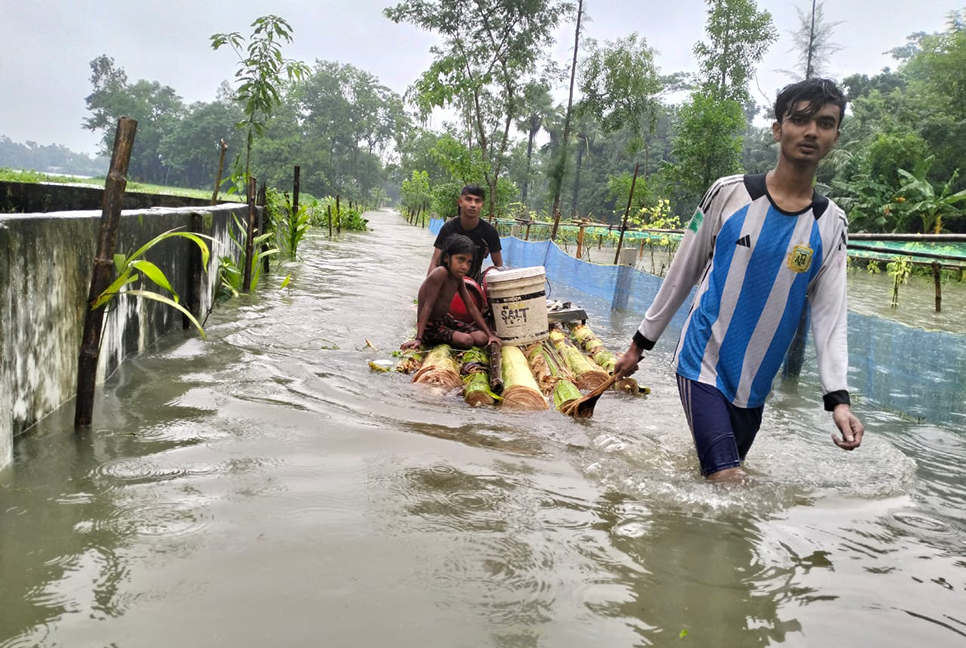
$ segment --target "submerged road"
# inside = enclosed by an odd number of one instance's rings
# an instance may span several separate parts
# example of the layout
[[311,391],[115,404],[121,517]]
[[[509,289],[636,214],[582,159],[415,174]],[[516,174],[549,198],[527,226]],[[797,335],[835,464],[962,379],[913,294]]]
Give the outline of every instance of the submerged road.
[[[179,333],[123,367],[100,392],[93,433],[78,438],[70,431],[72,411],[58,411],[15,445],[15,463],[0,475],[0,648],[27,646],[503,646],[764,646],[946,646],[966,643],[966,431],[918,424],[894,414],[856,407],[869,429],[860,451],[842,453],[830,441],[832,426],[814,385],[779,385],[767,408],[762,431],[746,465],[754,477],[738,486],[711,486],[700,480],[665,350],[649,355],[638,378],[654,390],[648,400],[604,395],[591,422],[572,422],[552,412],[529,414],[467,408],[459,398],[417,388],[404,376],[371,373],[366,362],[386,358],[409,334],[415,321],[414,297],[428,265],[433,236],[389,211],[368,214],[373,230],[330,240],[316,231],[302,244],[302,259],[267,277],[256,299],[241,297],[217,309],[208,321],[209,342]],[[587,307],[592,328],[612,350],[621,351],[640,319],[557,285],[554,294]],[[276,288],[291,271],[290,288]]]

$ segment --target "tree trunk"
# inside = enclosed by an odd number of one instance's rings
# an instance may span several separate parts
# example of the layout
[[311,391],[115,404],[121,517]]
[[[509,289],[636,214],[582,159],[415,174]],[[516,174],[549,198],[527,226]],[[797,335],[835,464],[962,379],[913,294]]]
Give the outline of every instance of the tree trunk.
[[247,194],[249,211],[246,229],[246,245],[244,261],[245,265],[243,277],[243,291],[249,292],[251,288],[252,271],[254,250],[254,241],[256,210],[255,208],[256,200],[256,177],[248,176]]
[[528,190],[530,182],[531,165],[533,145],[536,133],[536,130],[532,127],[533,122],[531,119],[531,127],[529,132],[527,154],[526,170],[523,189],[522,192],[522,202],[524,206],[529,207],[528,200]]
[[582,159],[584,151],[584,145],[587,141],[587,137],[584,138],[584,144],[578,147],[578,152],[576,161],[575,176],[572,199],[571,212],[575,218],[577,215],[577,208],[580,180],[580,175],[582,164]]
[[579,45],[579,38],[583,0],[578,0],[578,13],[576,22],[574,46],[567,110],[565,117],[565,123],[559,164],[559,168],[554,172],[558,174],[555,182],[552,212],[554,219],[554,223],[551,233],[551,242],[555,239],[559,224],[560,216],[559,212],[560,194],[566,164],[572,106]]
[[633,177],[627,206],[625,212],[622,224],[618,243],[615,255],[614,265],[617,265],[627,224],[629,213],[633,198],[636,181],[639,169],[639,165],[635,163],[635,168]]

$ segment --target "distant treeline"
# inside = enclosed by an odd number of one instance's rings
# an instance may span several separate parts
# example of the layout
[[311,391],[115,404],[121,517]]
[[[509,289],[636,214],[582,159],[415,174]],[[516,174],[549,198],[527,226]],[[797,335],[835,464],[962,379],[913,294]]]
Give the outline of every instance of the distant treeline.
[[25,170],[32,170],[45,173],[93,176],[106,175],[109,161],[106,157],[91,158],[88,154],[75,152],[60,144],[41,145],[32,141],[21,144],[4,135],[0,135],[0,167]]

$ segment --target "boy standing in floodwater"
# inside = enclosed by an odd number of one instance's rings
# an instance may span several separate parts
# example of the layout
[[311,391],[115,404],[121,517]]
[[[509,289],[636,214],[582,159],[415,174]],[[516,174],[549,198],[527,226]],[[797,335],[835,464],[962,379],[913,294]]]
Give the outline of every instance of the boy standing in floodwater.
[[636,371],[645,350],[651,350],[694,285],[701,281],[674,356],[679,392],[704,476],[711,480],[730,480],[744,476],[740,467],[760,428],[764,402],[794,335],[807,301],[812,306],[812,324],[825,406],[843,437],[831,436],[836,445],[848,451],[860,446],[865,427],[851,411],[847,380],[847,218],[837,205],[812,190],[817,165],[836,144],[847,101],[833,82],[823,79],[811,79],[782,88],[776,101],[773,135],[780,148],[777,166],[766,174],[722,177],[708,190],[688,227],[670,269],[630,345],[614,369],[621,378]]
[[485,192],[479,185],[469,184],[463,187],[457,200],[458,216],[446,222],[441,228],[434,244],[434,251],[429,268],[429,274],[438,266],[446,242],[452,235],[462,235],[467,237],[475,244],[476,254],[473,264],[467,273],[468,277],[479,283],[481,279],[482,262],[489,255],[494,265],[500,268],[503,264],[500,237],[495,227],[480,218]]
[[[462,235],[452,235],[446,240],[437,265],[426,277],[418,293],[417,330],[415,339],[402,344],[401,349],[416,349],[422,344],[429,346],[437,344],[448,344],[454,348],[467,349],[473,346],[486,346],[492,343],[500,344],[500,340],[490,330],[467,291],[463,280],[473,265],[476,249],[472,240]],[[458,291],[476,326],[455,319],[448,311],[453,298]]]

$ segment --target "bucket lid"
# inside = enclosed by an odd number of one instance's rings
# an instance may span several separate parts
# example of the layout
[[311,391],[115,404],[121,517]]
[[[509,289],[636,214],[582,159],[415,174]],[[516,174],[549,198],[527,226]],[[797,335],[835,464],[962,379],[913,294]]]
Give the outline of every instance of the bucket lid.
[[486,274],[486,281],[488,285],[506,281],[538,277],[542,278],[546,275],[544,266],[537,266],[501,271],[493,271]]

